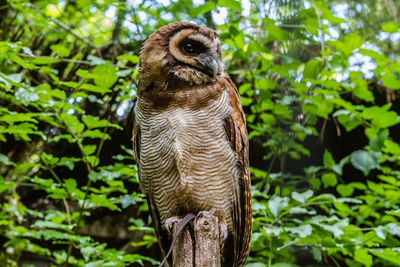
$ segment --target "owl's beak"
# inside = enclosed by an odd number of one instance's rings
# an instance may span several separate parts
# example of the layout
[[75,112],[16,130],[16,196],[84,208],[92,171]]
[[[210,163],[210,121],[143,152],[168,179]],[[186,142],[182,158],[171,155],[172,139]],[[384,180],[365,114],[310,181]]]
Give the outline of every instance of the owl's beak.
[[197,61],[200,65],[201,70],[205,73],[211,78],[215,79],[217,75],[219,70],[219,66],[218,63],[211,54],[207,53],[203,53],[196,57]]

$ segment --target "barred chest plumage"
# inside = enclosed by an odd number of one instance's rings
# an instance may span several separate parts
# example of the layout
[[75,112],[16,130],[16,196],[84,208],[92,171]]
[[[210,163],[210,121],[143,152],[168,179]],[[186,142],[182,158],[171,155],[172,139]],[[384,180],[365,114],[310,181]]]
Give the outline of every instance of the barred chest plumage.
[[232,213],[232,207],[235,192],[238,192],[237,183],[239,172],[236,155],[232,149],[224,131],[223,122],[230,112],[229,95],[227,91],[223,91],[215,101],[210,101],[208,105],[196,107],[184,105],[161,109],[154,108],[151,104],[139,97],[135,110],[136,121],[141,129],[140,160],[139,168],[140,182],[143,192],[147,195],[151,194],[154,198],[154,203],[158,207],[162,225],[164,225],[165,220],[173,216],[183,216],[190,212],[195,213],[206,210],[213,211],[215,215],[225,219],[229,230],[233,230]]

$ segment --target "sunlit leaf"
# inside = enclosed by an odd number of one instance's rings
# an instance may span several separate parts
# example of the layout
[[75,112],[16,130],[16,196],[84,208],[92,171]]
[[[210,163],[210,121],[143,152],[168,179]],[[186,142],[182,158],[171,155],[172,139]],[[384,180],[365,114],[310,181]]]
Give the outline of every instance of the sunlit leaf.
[[395,33],[399,31],[399,26],[395,23],[397,22],[392,21],[388,21],[390,22],[383,23],[381,26],[382,30],[389,33]]
[[225,7],[230,8],[234,10],[239,10],[243,9],[241,7],[240,1],[234,0],[218,0],[217,4],[221,7]]
[[205,13],[209,12],[216,9],[216,5],[215,2],[209,1],[211,2],[206,2],[203,4],[197,7],[192,8],[189,13],[190,17],[193,18]]
[[364,174],[364,175],[368,175],[371,170],[376,168],[378,167],[378,163],[377,159],[372,156],[371,154],[366,151],[361,150],[357,150],[351,154],[350,160],[353,166],[357,169],[361,170]]
[[117,68],[113,66],[107,65],[97,65],[93,70],[93,74],[97,75],[94,79],[95,83],[97,86],[102,88],[109,89],[118,79],[117,72]]

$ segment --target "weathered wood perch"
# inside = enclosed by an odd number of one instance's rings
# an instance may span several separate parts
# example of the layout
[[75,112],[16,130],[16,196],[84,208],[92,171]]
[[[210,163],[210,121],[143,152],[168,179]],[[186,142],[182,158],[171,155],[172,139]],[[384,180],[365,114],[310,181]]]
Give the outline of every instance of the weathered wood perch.
[[[219,221],[217,217],[208,212],[204,211],[193,221],[193,228],[188,226],[183,230],[177,239],[172,255],[173,261],[173,267],[221,267],[220,258],[220,244]],[[174,232],[179,222],[179,220],[174,226]]]

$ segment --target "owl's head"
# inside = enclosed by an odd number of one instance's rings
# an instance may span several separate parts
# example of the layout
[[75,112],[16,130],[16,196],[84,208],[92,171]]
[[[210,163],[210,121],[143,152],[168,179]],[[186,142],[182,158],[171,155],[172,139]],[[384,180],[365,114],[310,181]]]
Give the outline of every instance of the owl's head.
[[214,30],[191,23],[185,22],[175,22],[160,28],[150,36],[144,44],[140,54],[140,66],[139,71],[141,80],[152,80],[153,83],[162,83],[171,79],[175,79],[190,84],[203,84],[215,81],[218,75],[223,72],[223,64],[221,59],[220,42],[217,34]]

